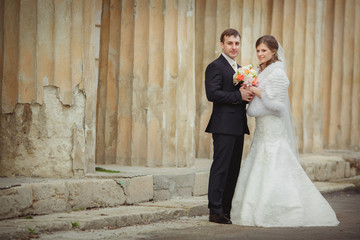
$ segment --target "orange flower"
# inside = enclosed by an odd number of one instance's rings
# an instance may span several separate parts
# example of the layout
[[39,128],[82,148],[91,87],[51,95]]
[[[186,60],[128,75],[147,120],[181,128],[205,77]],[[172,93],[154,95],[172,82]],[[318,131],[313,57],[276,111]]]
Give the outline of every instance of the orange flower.
[[256,77],[252,82],[253,87],[254,86],[257,86],[258,84],[258,79]]
[[238,81],[240,81],[244,79],[244,75],[238,74],[236,77]]

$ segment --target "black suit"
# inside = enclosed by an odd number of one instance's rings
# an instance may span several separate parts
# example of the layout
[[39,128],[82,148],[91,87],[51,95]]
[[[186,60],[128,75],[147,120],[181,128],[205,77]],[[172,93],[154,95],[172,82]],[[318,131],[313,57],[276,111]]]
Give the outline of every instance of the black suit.
[[243,101],[238,86],[233,86],[233,75],[235,72],[223,55],[208,65],[205,74],[205,87],[208,100],[213,103],[213,109],[211,117],[205,132],[212,133],[213,138],[214,152],[213,161],[210,172],[208,193],[210,214],[230,214],[231,203],[239,172],[241,162],[244,138],[244,133],[249,134],[249,130],[247,125],[246,110],[246,106],[247,102]]

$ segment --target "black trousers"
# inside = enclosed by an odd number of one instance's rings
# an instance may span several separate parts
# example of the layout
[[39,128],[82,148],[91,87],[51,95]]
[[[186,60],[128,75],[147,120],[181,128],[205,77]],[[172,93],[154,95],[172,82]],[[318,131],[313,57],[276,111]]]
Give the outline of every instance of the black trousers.
[[208,200],[209,202],[208,207],[210,210],[210,214],[230,214],[232,200],[240,169],[244,140],[244,135],[235,136],[237,135],[212,134],[214,150],[213,161],[210,171],[208,191]]

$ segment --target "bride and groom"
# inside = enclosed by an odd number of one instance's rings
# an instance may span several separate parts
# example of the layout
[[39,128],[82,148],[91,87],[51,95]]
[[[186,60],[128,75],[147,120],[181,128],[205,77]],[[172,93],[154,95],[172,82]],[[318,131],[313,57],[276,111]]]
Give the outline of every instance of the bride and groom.
[[[205,74],[205,87],[208,100],[213,103],[213,110],[206,131],[212,133],[214,152],[212,165],[210,170],[208,196],[208,206],[210,211],[209,222],[228,224],[232,223],[248,226],[277,227],[324,226],[335,226],[339,223],[332,208],[307,176],[298,161],[296,142],[292,123],[288,92],[289,81],[286,75],[283,52],[281,47],[273,36],[265,35],[258,39],[256,43],[256,52],[260,63],[257,87],[253,86],[247,87],[233,84],[233,76],[239,67],[235,61],[240,45],[240,35],[235,29],[227,29],[221,35],[220,40],[222,55],[207,66]],[[249,134],[246,114],[256,118],[256,126],[249,153],[241,165],[241,161],[244,141],[244,134]]]

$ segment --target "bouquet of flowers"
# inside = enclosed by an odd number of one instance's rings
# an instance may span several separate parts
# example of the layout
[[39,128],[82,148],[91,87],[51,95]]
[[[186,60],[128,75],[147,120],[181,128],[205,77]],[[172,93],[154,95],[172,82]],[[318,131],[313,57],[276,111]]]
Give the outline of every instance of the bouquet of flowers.
[[257,73],[257,72],[252,64],[248,65],[238,69],[235,73],[233,77],[233,82],[234,86],[238,85],[240,82],[241,86],[244,85],[247,87],[252,86],[258,86]]

